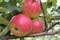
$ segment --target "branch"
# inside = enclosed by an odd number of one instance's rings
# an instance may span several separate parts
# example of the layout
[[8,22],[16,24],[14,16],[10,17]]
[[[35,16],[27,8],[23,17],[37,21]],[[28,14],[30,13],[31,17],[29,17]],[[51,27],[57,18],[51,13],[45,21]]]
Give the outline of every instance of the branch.
[[46,32],[47,31],[48,31],[55,26],[55,25],[60,24],[60,22],[56,22],[56,23],[51,26],[52,27],[47,28]]
[[[49,35],[53,35],[58,33],[56,32],[41,32],[43,33],[31,34],[27,36],[24,37],[33,37],[40,36]],[[25,38],[23,37],[19,37],[12,35],[6,35],[8,36],[0,37],[0,38],[11,39],[21,38]]]
[[45,30],[46,32],[47,25],[45,13],[43,8],[41,0],[40,1],[40,3],[42,10],[44,17],[43,15],[44,19],[45,26]]
[[29,37],[41,36],[48,35],[53,35],[58,33],[56,32],[45,32],[41,33],[33,34],[29,35]]

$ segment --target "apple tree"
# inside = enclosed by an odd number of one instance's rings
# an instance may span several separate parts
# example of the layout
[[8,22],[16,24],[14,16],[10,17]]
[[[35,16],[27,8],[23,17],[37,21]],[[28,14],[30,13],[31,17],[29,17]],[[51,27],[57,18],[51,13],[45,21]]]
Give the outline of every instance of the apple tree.
[[60,9],[59,0],[45,0],[47,1],[41,0],[0,0],[0,39],[2,40],[6,40],[4,39],[9,40],[10,38],[10,40],[14,39],[19,40],[60,40],[60,36],[59,38],[60,34],[59,36],[60,32]]

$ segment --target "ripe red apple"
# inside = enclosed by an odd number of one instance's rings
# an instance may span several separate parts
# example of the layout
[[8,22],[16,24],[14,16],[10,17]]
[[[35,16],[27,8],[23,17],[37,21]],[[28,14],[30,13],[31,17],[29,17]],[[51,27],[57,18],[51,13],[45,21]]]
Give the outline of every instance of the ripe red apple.
[[12,33],[16,36],[19,36],[20,37],[28,35],[31,31],[32,29],[32,22],[30,18],[23,14],[17,14],[19,15],[15,15],[14,18],[13,16],[9,24],[9,28]]
[[22,6],[22,9],[23,13],[33,19],[35,18],[39,18],[38,17],[42,11],[41,6],[39,1],[35,0],[25,0],[28,2],[24,2]]
[[44,24],[42,20],[40,19],[34,19],[33,22],[32,33],[39,33],[43,32],[44,28]]

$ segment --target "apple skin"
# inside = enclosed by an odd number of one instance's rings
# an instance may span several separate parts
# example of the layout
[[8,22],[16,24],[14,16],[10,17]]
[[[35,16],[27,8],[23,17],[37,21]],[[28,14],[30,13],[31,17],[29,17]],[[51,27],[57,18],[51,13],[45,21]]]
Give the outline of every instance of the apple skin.
[[21,37],[28,35],[31,31],[32,29],[32,23],[31,19],[27,16],[23,14],[20,14],[13,16],[8,26],[9,26],[10,31],[16,36]]
[[44,28],[44,24],[42,20],[40,19],[34,19],[33,22],[32,33],[39,33],[43,32]]
[[28,1],[23,3],[22,8],[23,13],[33,19],[38,18],[38,17],[41,13],[42,11],[41,6],[39,1],[33,0],[32,1],[30,0]]

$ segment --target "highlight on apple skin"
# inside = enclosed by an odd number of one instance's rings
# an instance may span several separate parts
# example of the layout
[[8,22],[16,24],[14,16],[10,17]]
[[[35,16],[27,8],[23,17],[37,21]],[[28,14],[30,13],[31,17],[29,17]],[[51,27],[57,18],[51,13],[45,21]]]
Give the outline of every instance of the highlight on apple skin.
[[42,11],[40,2],[35,0],[28,0],[30,1],[26,0],[28,2],[24,2],[22,6],[22,9],[23,13],[33,19],[39,18],[38,17],[41,13]]
[[9,26],[10,31],[16,36],[21,37],[28,35],[31,31],[32,29],[32,23],[31,19],[27,16],[23,14],[20,14],[13,16],[8,26]]

